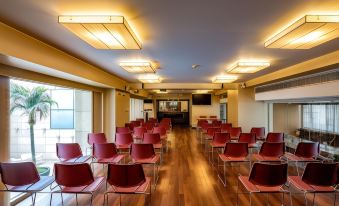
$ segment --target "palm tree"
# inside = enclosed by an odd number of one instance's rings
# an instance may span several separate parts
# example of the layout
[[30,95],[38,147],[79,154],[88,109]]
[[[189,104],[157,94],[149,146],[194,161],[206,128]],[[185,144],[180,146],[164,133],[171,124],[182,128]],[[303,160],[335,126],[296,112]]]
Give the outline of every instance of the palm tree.
[[30,136],[31,146],[32,162],[36,162],[35,148],[34,135],[34,126],[37,120],[37,116],[39,116],[40,120],[44,118],[48,117],[51,105],[58,104],[52,100],[51,96],[47,93],[47,88],[40,86],[32,88],[33,89],[26,88],[17,84],[13,83],[11,86],[10,97],[11,103],[11,107],[10,109],[11,113],[17,110],[22,111],[22,115],[28,115],[28,123],[30,127]]

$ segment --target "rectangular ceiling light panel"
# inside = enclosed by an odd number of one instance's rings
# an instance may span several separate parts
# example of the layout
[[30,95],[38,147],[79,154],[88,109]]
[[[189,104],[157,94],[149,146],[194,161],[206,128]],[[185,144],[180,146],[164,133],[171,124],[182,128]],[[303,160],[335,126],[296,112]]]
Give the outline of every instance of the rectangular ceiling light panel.
[[282,31],[271,38],[265,43],[265,47],[270,48],[293,49],[309,49],[336,38],[339,37],[339,15],[307,15],[292,24]]
[[212,82],[215,83],[230,83],[235,81],[236,79],[237,81],[237,76],[233,75],[220,75],[222,76],[218,76],[214,78]]
[[121,62],[119,65],[128,72],[133,73],[155,73],[156,71],[156,70],[152,65],[150,62]]
[[240,61],[236,63],[226,72],[233,73],[254,73],[263,69],[271,65],[270,64],[269,62],[256,62],[244,61]]
[[139,80],[143,83],[160,83],[161,81],[160,77],[156,76],[143,76],[145,77],[140,77]]
[[141,43],[123,16],[59,16],[59,23],[64,26],[80,38],[92,46],[97,49],[142,49]]

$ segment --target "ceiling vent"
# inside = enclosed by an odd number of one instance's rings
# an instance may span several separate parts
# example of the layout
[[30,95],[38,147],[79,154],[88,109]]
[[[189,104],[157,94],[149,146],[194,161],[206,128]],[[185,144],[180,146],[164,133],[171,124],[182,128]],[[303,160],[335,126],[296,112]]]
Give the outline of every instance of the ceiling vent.
[[309,75],[280,82],[255,87],[255,93],[259,93],[264,92],[277,90],[303,86],[316,84],[327,83],[325,82],[335,81],[339,80],[339,69],[334,69],[336,70],[332,70],[315,74]]

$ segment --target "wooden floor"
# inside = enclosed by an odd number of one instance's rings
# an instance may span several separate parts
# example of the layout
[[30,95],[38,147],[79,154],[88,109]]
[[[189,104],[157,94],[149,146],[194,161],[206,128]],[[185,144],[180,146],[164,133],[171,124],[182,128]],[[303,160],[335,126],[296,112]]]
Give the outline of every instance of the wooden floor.
[[[169,151],[164,156],[164,162],[160,170],[160,176],[156,190],[152,195],[152,205],[173,206],[177,206],[190,205],[194,206],[219,205],[231,206],[236,205],[237,177],[236,179],[237,170],[236,167],[228,169],[227,187],[223,186],[218,178],[217,174],[218,170],[210,165],[208,160],[205,156],[194,129],[186,128],[174,128],[171,134],[169,135],[171,143]],[[126,195],[122,197],[122,205],[149,205],[149,199],[142,195]],[[320,194],[316,196],[316,205],[324,206],[333,205],[333,196]],[[252,196],[253,205],[265,205],[267,196],[263,194],[257,194]],[[105,190],[104,185],[95,196],[93,205],[103,205],[103,194]],[[268,200],[270,205],[281,205],[281,195],[270,194]],[[304,196],[301,194],[293,194],[293,205],[297,206],[304,205]],[[49,205],[49,196],[45,195],[37,195],[37,205]],[[74,195],[65,194],[64,199],[65,205],[76,205],[75,199]],[[239,205],[249,205],[249,198],[248,194],[239,194]],[[119,205],[119,197],[114,194],[109,197],[109,205]],[[81,195],[79,199],[79,205],[89,205],[89,196]],[[53,199],[53,205],[61,205],[60,195],[55,195]],[[244,175],[248,174],[248,166],[242,166],[239,171]],[[288,196],[285,196],[284,205],[290,205]],[[308,198],[310,205],[313,196],[309,194]],[[29,201],[25,201],[19,205],[29,205]],[[103,175],[102,170],[98,168],[98,175]],[[242,188],[238,187],[240,192],[244,192]],[[293,169],[289,172],[294,173]],[[219,171],[222,172],[222,166]],[[339,199],[336,204],[339,205]]]

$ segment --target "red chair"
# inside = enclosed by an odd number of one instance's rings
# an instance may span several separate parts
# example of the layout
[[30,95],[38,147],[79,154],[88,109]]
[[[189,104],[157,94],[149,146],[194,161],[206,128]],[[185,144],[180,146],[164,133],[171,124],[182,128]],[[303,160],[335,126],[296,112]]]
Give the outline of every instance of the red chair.
[[229,131],[231,138],[231,140],[238,140],[240,135],[242,132],[242,128],[240,127],[232,127],[232,129],[231,127]]
[[[283,193],[283,196],[286,192],[290,197],[290,205],[292,205],[291,193],[287,190],[284,189],[284,186],[287,181],[287,173],[288,163],[278,164],[254,163],[249,176],[238,176],[238,187],[239,189],[239,182],[241,182],[244,187],[250,195],[250,205],[252,205],[252,193],[265,193],[269,194],[276,193]],[[238,189],[237,190],[237,206],[238,204]],[[283,206],[284,195],[281,203]],[[268,198],[267,197],[266,202],[267,203]]]
[[92,145],[96,143],[97,144],[103,143],[107,143],[107,139],[106,138],[105,133],[88,133],[88,144],[92,146]]
[[91,194],[90,205],[92,205],[93,197],[94,192],[96,192],[104,181],[105,177],[98,177],[94,178],[92,171],[89,164],[85,163],[69,164],[65,164],[55,163],[54,166],[55,177],[55,181],[60,189],[51,193],[50,205],[52,205],[52,195],[55,193],[61,193],[62,205],[64,205],[63,200],[62,194],[67,193],[76,194],[76,200],[78,204],[77,194]]
[[284,133],[275,133],[272,132],[268,133],[266,138],[266,142],[272,142],[270,143],[277,142],[284,142]]
[[209,160],[212,164],[213,166],[214,153],[214,149],[221,149],[225,148],[226,144],[226,143],[230,142],[230,135],[229,133],[219,132],[215,132],[213,138],[211,142],[210,141],[211,152],[209,152]]
[[201,115],[203,116],[199,116],[199,118],[207,118],[207,116]]
[[256,137],[256,139],[261,141],[265,140],[265,127],[253,127],[250,132],[251,133],[255,133]]
[[127,127],[131,130],[129,131],[133,131],[134,127],[135,126],[131,123],[125,123],[125,127]]
[[163,158],[162,160],[163,154],[163,150],[162,141],[159,133],[146,133],[144,134],[143,143],[148,144],[153,144],[154,149],[159,150],[161,161],[162,162]]
[[336,202],[336,188],[334,187],[338,181],[338,171],[339,163],[317,163],[313,162],[307,164],[302,177],[298,176],[289,176],[288,179],[289,183],[299,190],[304,193],[305,201],[305,205],[307,205],[307,200],[306,195],[309,193],[313,193],[313,205],[314,205],[316,193],[334,193],[334,206],[335,206]]
[[90,156],[83,156],[83,154],[80,145],[77,143],[56,143],[56,149],[57,157],[63,162],[76,163],[85,162],[89,160],[90,158]]
[[299,168],[298,163],[301,162],[311,162],[318,161],[317,158],[319,157],[320,151],[320,144],[317,142],[300,142],[297,146],[297,147],[294,154],[287,152],[286,152],[284,156],[287,160],[287,162],[295,162],[295,164],[297,171],[298,176],[300,176],[299,173]]
[[131,146],[130,153],[132,160],[133,163],[138,163],[148,165],[148,164],[153,165],[153,176],[154,184],[155,186],[159,177],[159,172],[160,156],[157,154],[155,154],[153,144],[134,144],[134,142]]
[[214,134],[217,132],[221,132],[221,131],[220,127],[209,127],[211,128],[207,128],[207,131],[208,132],[204,133],[204,140],[205,148],[205,152],[208,152],[208,142],[213,139]]
[[202,119],[198,120],[196,128],[196,136],[198,137],[200,130],[201,132],[202,126],[202,125],[208,123],[208,121],[206,120],[200,120]]
[[131,144],[133,143],[133,137],[131,133],[117,133],[115,136],[115,143],[118,150],[123,149],[129,149]]
[[214,119],[218,117],[214,115],[213,115],[208,117],[212,119]]
[[144,118],[136,118],[136,121],[138,121],[142,124],[143,123],[145,123]]
[[145,126],[148,132],[153,130],[154,126],[155,128],[155,123],[151,122],[146,122],[144,126],[144,128]]
[[124,155],[122,155],[118,154],[117,149],[114,143],[104,143],[102,144],[94,144],[93,149],[93,157],[95,161],[91,162],[93,163],[106,164],[112,163],[116,164],[120,162],[124,157]]
[[[143,169],[141,164],[137,164],[119,165],[109,164],[108,167],[107,179],[107,183],[112,187],[106,191],[104,195],[104,205],[106,205],[106,199],[109,206],[108,197],[109,193],[114,193],[119,194],[119,205],[122,205],[121,196],[123,194],[140,194],[151,195],[151,179],[146,177],[145,176]],[[149,192],[147,193],[148,188]],[[151,206],[151,200],[150,203]]]
[[213,127],[219,127],[220,129],[222,122],[221,120],[213,120],[212,123]]
[[134,127],[133,133],[134,137],[134,139],[139,140],[137,141],[142,141],[143,136],[145,132],[146,134],[147,130],[145,127]]
[[221,127],[221,131],[224,132],[230,132],[228,131],[232,128],[232,124],[230,123],[222,123],[220,127]]
[[258,154],[253,154],[252,157],[258,161],[264,162],[265,161],[274,162],[278,161],[279,163],[282,159],[280,158],[282,158],[285,152],[285,143],[283,142],[269,143],[271,142],[263,142],[263,143]]
[[237,143],[229,142],[228,144],[227,142],[223,154],[219,154],[219,157],[222,162],[223,160],[223,168],[224,182],[223,180],[220,176],[218,173],[218,176],[219,178],[225,187],[226,187],[227,182],[226,179],[226,163],[250,163],[248,156],[249,152],[248,151],[248,144],[246,143]]
[[148,122],[153,123],[157,123],[157,119],[155,118],[150,118],[149,117]]
[[251,148],[256,148],[259,146],[256,143],[256,137],[254,133],[241,133],[239,137],[238,142],[243,142],[248,143],[248,147]]
[[207,129],[213,127],[213,125],[211,123],[205,122],[203,124],[202,122],[202,127],[200,131],[200,143],[203,144],[203,140],[204,136],[207,132]]
[[154,127],[152,133],[159,133],[163,144],[166,148],[166,151],[168,151],[168,147],[169,143],[167,139],[167,135],[166,128],[160,125],[161,126]]
[[116,127],[116,133],[131,133],[131,131],[129,127]]
[[35,205],[36,198],[36,194],[41,192],[50,185],[54,182],[54,177],[50,176],[42,176],[40,177],[36,167],[33,162],[22,162],[18,163],[0,163],[0,173],[2,182],[5,186],[5,190],[0,190],[0,192],[13,192],[28,193],[32,195],[32,205]]

